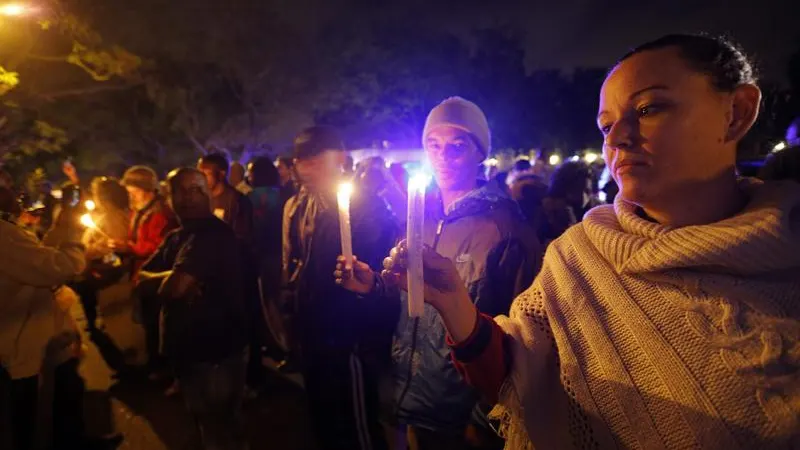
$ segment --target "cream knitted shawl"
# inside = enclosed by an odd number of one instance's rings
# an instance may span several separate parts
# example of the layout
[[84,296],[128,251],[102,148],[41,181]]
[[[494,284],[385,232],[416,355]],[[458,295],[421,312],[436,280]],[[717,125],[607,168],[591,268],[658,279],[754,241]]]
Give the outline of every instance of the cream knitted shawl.
[[800,185],[785,183],[764,184],[744,181],[741,186],[750,196],[749,206],[736,216],[714,224],[673,229],[643,220],[624,200],[591,210],[581,223],[571,228],[548,248],[542,271],[530,289],[514,301],[510,318],[498,317],[497,321],[512,337],[513,366],[494,414],[502,419],[508,448],[694,448],[715,449],[800,447]]

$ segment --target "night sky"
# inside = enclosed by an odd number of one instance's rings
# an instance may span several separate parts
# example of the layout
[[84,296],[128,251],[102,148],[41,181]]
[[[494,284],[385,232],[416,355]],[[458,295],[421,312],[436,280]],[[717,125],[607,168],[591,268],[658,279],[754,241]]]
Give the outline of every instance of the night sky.
[[522,8],[528,12],[520,15],[525,23],[527,58],[530,66],[568,68],[579,66],[608,66],[628,48],[666,33],[703,31],[728,34],[741,43],[758,62],[766,78],[784,81],[786,64],[792,51],[800,46],[800,1],[778,0],[723,1],[719,0],[694,1],[658,0],[639,1],[627,0],[604,1],[596,0],[566,0],[550,2],[535,2]]
[[[547,68],[608,67],[629,48],[666,33],[706,31],[731,35],[753,55],[767,78],[783,82],[789,55],[800,46],[800,0],[534,0],[137,0],[106,0],[102,3],[91,1],[84,2],[100,20],[97,24],[107,34],[125,33],[125,20],[135,16],[127,37],[142,33],[140,23],[147,23],[149,35],[163,33],[160,45],[169,45],[170,33],[187,26],[190,17],[221,21],[246,13],[249,19],[279,15],[284,22],[309,35],[331,24],[355,30],[377,20],[393,20],[400,23],[414,23],[443,29],[467,36],[470,30],[483,27],[499,27],[513,32],[522,39],[528,69]],[[202,30],[194,30],[192,39],[204,39]],[[120,35],[122,43],[133,40]],[[236,27],[234,19],[227,27]],[[140,49],[150,55],[152,49]]]
[[412,19],[427,22],[430,26],[443,27],[459,33],[476,27],[498,25],[516,31],[523,40],[529,69],[540,68],[608,67],[629,48],[667,33],[704,31],[732,36],[754,56],[763,72],[770,79],[785,81],[785,66],[791,52],[800,46],[800,1],[780,0],[532,0],[523,1],[495,0],[412,0],[400,1],[378,0],[284,0],[281,9],[295,20],[307,22],[335,20],[347,26],[356,21],[364,9],[378,5],[398,17],[410,11]]

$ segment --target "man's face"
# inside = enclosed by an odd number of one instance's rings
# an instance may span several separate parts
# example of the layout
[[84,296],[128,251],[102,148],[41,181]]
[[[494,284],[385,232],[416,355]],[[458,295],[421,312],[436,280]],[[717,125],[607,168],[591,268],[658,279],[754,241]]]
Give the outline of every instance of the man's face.
[[218,185],[222,183],[225,178],[225,172],[217,168],[216,165],[203,162],[200,162],[197,167],[205,176],[208,188],[213,191]]
[[292,172],[288,165],[283,162],[279,162],[277,168],[279,175],[281,184],[285,184],[290,180],[292,176]]
[[210,201],[209,192],[206,179],[208,175],[195,173],[183,173],[176,176],[177,178],[168,183],[168,198],[171,207],[178,217],[182,219],[208,215],[210,211]]
[[296,160],[295,167],[300,183],[308,189],[314,192],[320,192],[330,188],[337,182],[341,175],[345,156],[344,152],[336,150],[327,150],[315,156]]
[[477,170],[483,159],[483,155],[472,136],[466,131],[450,126],[442,126],[436,128],[429,133],[425,141],[425,147],[426,153],[435,173],[435,177],[440,188],[449,190],[474,188],[477,176]]

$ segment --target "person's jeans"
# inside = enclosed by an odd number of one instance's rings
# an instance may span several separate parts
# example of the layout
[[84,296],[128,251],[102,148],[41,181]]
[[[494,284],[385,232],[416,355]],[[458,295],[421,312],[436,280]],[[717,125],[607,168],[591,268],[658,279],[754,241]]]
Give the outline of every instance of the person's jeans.
[[191,363],[179,365],[175,370],[187,408],[194,417],[205,450],[247,449],[247,445],[242,424],[241,409],[243,399],[247,362],[248,349],[244,349],[221,361],[214,363]]

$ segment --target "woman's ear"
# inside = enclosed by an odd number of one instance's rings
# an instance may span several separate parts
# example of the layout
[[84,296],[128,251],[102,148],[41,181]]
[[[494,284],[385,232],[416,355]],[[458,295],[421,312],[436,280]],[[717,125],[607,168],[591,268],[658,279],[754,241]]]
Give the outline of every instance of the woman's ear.
[[732,94],[732,107],[731,116],[726,135],[726,140],[729,141],[737,142],[743,138],[754,124],[758,116],[761,99],[761,92],[759,88],[752,84],[744,84],[737,87]]

